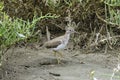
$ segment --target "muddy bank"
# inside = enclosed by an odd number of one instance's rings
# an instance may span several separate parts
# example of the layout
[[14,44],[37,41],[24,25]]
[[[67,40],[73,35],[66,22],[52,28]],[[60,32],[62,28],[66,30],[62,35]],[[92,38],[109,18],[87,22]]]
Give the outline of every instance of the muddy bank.
[[[28,48],[20,48],[16,47],[18,48],[11,49],[6,53],[5,57],[5,61],[3,67],[1,71],[2,76],[0,76],[1,80],[90,80],[90,73],[91,71],[95,71],[95,77],[100,80],[110,80],[110,76],[112,75],[113,69],[114,68],[115,68],[118,63],[118,58],[117,54],[120,53],[120,51],[119,50],[113,51],[108,51],[108,53],[103,53],[101,52],[85,54],[84,51],[79,50],[73,51],[62,50],[61,52],[62,52],[64,56],[61,60],[62,63],[61,64],[57,64],[57,61],[55,56],[53,55],[51,50],[36,50]],[[120,80],[120,73],[117,73],[115,79],[113,80]]]

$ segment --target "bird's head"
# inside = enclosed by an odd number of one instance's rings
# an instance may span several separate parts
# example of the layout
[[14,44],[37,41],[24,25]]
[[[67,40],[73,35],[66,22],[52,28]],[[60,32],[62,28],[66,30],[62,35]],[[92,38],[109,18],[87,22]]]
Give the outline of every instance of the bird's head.
[[67,34],[77,33],[79,33],[75,31],[73,27],[68,27],[67,26],[66,31]]

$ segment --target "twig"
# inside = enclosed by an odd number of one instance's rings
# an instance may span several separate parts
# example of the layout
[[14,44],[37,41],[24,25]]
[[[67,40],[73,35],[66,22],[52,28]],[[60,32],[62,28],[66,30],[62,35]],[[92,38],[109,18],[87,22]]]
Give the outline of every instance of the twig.
[[101,40],[96,43],[91,44],[90,47],[98,45],[98,44],[108,40],[111,40],[113,38],[120,38],[120,35],[116,36],[110,37],[109,38],[105,38]]
[[56,73],[49,72],[49,74],[53,75],[54,76],[60,76],[60,74]]
[[102,18],[98,15],[97,10],[96,13],[95,11],[96,15],[98,18],[99,19],[104,22],[108,24],[115,25],[115,26],[119,26],[120,25],[110,22],[109,22]]
[[47,26],[46,27],[47,38],[49,42],[50,39],[50,33]]
[[100,34],[101,33],[97,33],[96,35],[95,44],[98,42],[98,38]]
[[113,77],[116,75],[114,74],[120,71],[120,64],[118,64],[116,69],[115,67],[113,71],[113,72],[110,78],[110,80],[113,80]]

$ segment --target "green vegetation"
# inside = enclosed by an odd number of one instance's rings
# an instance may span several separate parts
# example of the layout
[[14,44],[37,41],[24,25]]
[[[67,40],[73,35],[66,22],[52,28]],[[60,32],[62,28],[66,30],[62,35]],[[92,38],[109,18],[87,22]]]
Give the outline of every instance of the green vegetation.
[[50,15],[48,14],[44,16],[42,16],[38,18],[34,17],[31,23],[28,19],[28,21],[21,20],[23,19],[17,19],[19,18],[15,19],[12,20],[8,15],[4,14],[3,18],[0,23],[0,35],[1,39],[0,42],[2,48],[6,48],[5,47],[13,44],[18,41],[23,40],[35,34],[33,34],[35,27],[35,25],[37,22],[38,21],[45,18],[56,18],[59,16],[54,15]]
[[3,54],[4,56],[4,51],[6,51],[6,49],[20,41],[23,40],[23,41],[32,36],[34,36],[34,29],[36,28],[35,24],[36,26],[36,23],[42,19],[49,18],[56,18],[60,16],[50,14],[50,13],[43,16],[42,13],[40,17],[38,17],[34,16],[32,21],[26,20],[28,21],[23,20],[19,18],[13,18],[9,17],[6,13],[2,12],[3,5],[1,5],[0,8],[0,14],[2,15],[0,19],[0,58],[1,58]]

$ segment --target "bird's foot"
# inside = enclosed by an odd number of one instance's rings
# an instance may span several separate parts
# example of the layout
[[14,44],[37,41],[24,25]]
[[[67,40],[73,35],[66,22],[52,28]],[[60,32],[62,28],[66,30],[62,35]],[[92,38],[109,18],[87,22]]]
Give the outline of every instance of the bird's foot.
[[60,59],[61,58],[57,58],[57,64],[61,64],[62,63]]

